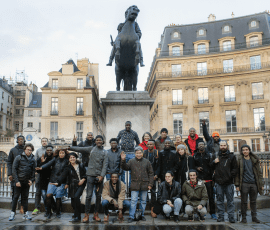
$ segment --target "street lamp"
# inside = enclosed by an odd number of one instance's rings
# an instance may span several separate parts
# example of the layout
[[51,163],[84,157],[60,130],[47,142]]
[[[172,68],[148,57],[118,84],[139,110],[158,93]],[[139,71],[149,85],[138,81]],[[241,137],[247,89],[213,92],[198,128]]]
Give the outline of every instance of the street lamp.
[[268,146],[268,152],[269,150],[269,144],[270,146],[269,140],[270,132],[266,133],[264,133],[263,137],[262,135],[265,145],[267,144]]

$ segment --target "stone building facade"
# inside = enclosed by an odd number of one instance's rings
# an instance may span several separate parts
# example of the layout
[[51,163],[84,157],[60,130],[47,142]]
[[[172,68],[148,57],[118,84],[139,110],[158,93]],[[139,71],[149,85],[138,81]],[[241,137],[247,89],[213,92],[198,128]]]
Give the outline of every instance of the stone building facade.
[[229,141],[231,151],[238,152],[238,140],[246,140],[247,144],[251,145],[254,152],[268,151],[270,124],[270,110],[269,106],[270,92],[270,15],[266,12],[257,14],[217,21],[214,19],[208,22],[189,25],[174,26],[167,26],[164,30],[152,64],[145,88],[155,100],[150,112],[151,126],[151,133],[157,138],[162,127],[167,127],[171,136],[177,133],[183,133],[183,138],[187,138],[189,128],[193,126],[202,137],[202,120],[205,118],[210,135],[213,131],[219,131],[221,138]]
[[90,63],[88,59],[84,58],[77,61],[77,65],[71,60],[64,64],[63,64],[61,70],[48,73],[49,80],[42,89],[42,105],[41,132],[42,136],[47,137],[56,142],[71,143],[74,134],[78,137],[78,141],[84,140],[86,136],[87,132],[93,131],[94,135],[100,134],[104,136],[105,130],[105,123],[104,114],[99,99],[99,75],[98,64]]

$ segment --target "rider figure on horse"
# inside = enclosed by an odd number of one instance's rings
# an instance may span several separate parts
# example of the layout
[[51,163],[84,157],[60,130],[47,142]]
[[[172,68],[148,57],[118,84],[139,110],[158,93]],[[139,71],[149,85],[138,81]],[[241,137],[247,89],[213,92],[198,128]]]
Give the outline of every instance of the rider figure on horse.
[[[143,62],[143,57],[141,48],[140,39],[142,35],[141,31],[137,22],[135,22],[135,31],[139,38],[139,40],[136,42],[139,44],[140,50],[140,65],[141,67],[145,66]],[[111,45],[113,46],[109,60],[109,64],[108,62],[107,66],[112,66],[112,63],[115,56],[116,53],[117,55],[117,51],[116,47],[115,42],[111,41]],[[125,18],[126,18],[125,22],[128,20],[129,20],[129,10],[132,8],[136,8],[138,11],[139,13],[139,8],[138,10],[137,6],[134,5],[130,7],[125,11]],[[122,29],[125,24],[126,23],[121,23],[117,26],[118,34],[122,31]]]

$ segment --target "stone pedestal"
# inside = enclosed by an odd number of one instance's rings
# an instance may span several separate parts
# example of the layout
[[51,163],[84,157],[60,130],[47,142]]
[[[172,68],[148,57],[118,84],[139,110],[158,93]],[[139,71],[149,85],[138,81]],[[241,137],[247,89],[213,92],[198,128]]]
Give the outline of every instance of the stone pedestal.
[[154,104],[155,99],[150,98],[148,91],[109,91],[106,96],[107,97],[101,99],[106,115],[106,146],[109,147],[109,140],[112,138],[116,138],[120,130],[125,129],[125,121],[131,121],[132,125],[132,129],[138,133],[140,140],[144,132],[150,132],[150,107]]

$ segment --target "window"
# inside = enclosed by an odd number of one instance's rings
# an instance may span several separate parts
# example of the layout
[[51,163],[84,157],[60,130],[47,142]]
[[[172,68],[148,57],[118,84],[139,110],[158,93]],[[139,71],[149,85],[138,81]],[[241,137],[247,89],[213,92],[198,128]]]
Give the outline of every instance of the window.
[[232,111],[227,111],[225,112],[226,116],[226,123],[227,129],[227,133],[236,132],[237,132],[236,114],[236,110],[230,110]]
[[205,62],[201,63],[197,63],[197,71],[198,75],[207,75],[207,63]]
[[27,127],[33,127],[33,123],[32,122],[28,122],[27,125]]
[[254,110],[253,108],[254,116],[254,123],[255,131],[265,131],[265,117],[264,108],[255,108]]
[[3,103],[1,103],[1,111],[3,111]]
[[182,76],[181,75],[181,65],[177,64],[179,65],[171,65],[172,69],[172,77]]
[[52,138],[56,139],[58,136],[58,122],[51,122],[50,125],[50,138]]
[[58,79],[52,79],[52,89],[58,89]]
[[241,140],[236,139],[234,140],[233,141],[234,149],[234,153],[239,152],[239,143]]
[[15,131],[19,131],[19,121],[15,121]]
[[258,36],[252,36],[254,37],[250,37],[250,47],[255,47],[259,45],[259,43]]
[[198,47],[198,54],[205,54],[206,52],[206,45],[204,44],[199,44]]
[[25,99],[22,99],[22,105],[25,105]]
[[224,87],[225,95],[225,102],[227,102],[236,101],[235,94],[235,89],[234,85],[230,85],[232,86],[226,86]]
[[178,38],[179,37],[179,33],[178,32],[174,32],[173,35],[174,38]]
[[7,114],[9,114],[9,107],[7,107]]
[[178,46],[174,46],[176,47],[172,47],[172,52],[173,56],[180,56],[180,47]]
[[33,116],[33,111],[31,110],[28,111],[28,116]]
[[58,98],[51,98],[51,115],[57,115],[58,113]]
[[198,103],[200,104],[204,104],[209,103],[208,94],[208,88],[199,88],[198,91]]
[[174,134],[181,133],[182,135],[183,127],[183,114],[181,113],[177,113],[173,114],[173,122],[174,130]]
[[254,56],[250,57],[250,60],[251,70],[257,69],[261,69],[261,58],[258,54],[258,56]]
[[183,104],[182,95],[182,90],[172,90],[173,96],[173,100],[172,104],[175,105],[181,105]]
[[2,99],[4,99],[4,92],[2,92]]
[[260,138],[255,138],[257,139],[251,139],[252,148],[252,152],[260,152]]
[[77,79],[77,88],[79,89],[83,89],[83,79]]
[[20,105],[20,99],[16,99],[16,105]]
[[209,132],[209,112],[200,112],[199,115],[199,120],[200,124],[199,122],[200,127],[200,131],[201,135],[203,133],[203,129],[202,124],[203,124],[203,120],[205,120],[206,126]]
[[252,21],[250,24],[251,27],[256,27],[257,26],[257,22],[256,21]]
[[229,26],[224,26],[224,32],[229,32],[230,28]]
[[223,51],[231,51],[231,41],[224,41],[223,44]]
[[8,102],[10,102],[10,96],[8,96]]
[[83,115],[83,98],[77,98],[76,113],[76,115]]
[[[265,151],[269,151],[269,148],[270,142],[268,137],[265,141]],[[0,124],[1,124],[1,123],[0,122]]]
[[204,35],[204,30],[202,29],[199,30],[199,34],[200,36]]
[[77,139],[79,141],[83,141],[83,122],[77,122],[76,125]]
[[228,59],[230,60],[223,60],[223,69],[224,73],[228,73],[233,72],[233,59]]
[[15,112],[16,115],[19,115],[20,113],[20,109],[16,109]]
[[264,99],[263,88],[263,83],[261,82],[257,82],[259,83],[252,83],[252,99],[255,100],[260,99]]
[[3,128],[2,123],[2,115],[0,115],[0,129],[2,129]]
[[39,127],[38,132],[41,132],[41,122],[39,122]]

